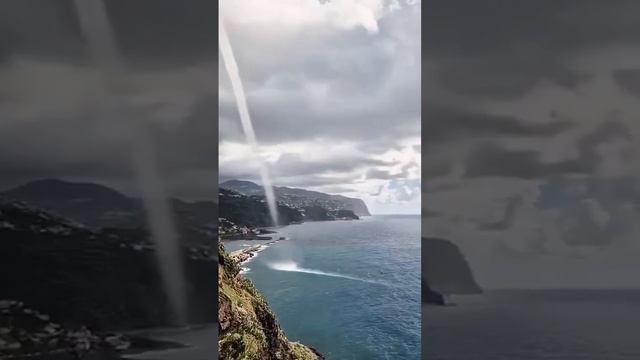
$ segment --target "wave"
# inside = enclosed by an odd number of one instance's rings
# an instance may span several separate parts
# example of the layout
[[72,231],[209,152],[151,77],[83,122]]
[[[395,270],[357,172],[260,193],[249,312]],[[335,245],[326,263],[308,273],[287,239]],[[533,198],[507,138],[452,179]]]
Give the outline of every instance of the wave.
[[267,266],[273,270],[289,272],[294,272],[310,274],[324,276],[347,279],[356,281],[360,281],[369,283],[382,284],[381,282],[373,280],[356,277],[337,273],[321,271],[321,270],[310,269],[301,267],[296,262],[292,261],[280,261],[278,262],[267,263]]

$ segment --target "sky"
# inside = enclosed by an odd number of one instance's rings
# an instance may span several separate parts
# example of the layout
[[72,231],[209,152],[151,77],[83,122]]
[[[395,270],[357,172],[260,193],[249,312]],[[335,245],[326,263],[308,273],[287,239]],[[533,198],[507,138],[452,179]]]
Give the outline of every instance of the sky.
[[170,195],[188,199],[214,199],[217,195],[217,143],[218,134],[217,113],[217,3],[209,0],[190,0],[187,4],[171,0],[104,1],[122,72],[116,78],[106,75],[110,84],[106,87],[104,68],[91,56],[90,45],[82,31],[74,2],[69,0],[9,0],[0,2],[0,172],[0,190],[38,178],[60,178],[69,180],[98,182],[136,196],[140,189],[134,178],[134,154],[139,129],[149,134],[159,173]]
[[[279,0],[275,1],[238,0],[225,2],[225,22],[236,53],[261,149],[277,185],[297,186],[364,198],[373,212],[416,212],[422,207],[424,235],[448,238],[461,246],[482,286],[488,287],[640,287],[640,244],[638,237],[640,98],[640,3],[634,0],[529,0],[517,1],[428,0],[424,2]],[[137,189],[132,170],[133,129],[140,126],[152,136],[158,163],[171,195],[189,199],[216,198],[219,165],[221,178],[258,179],[254,158],[244,143],[233,98],[217,55],[217,3],[207,0],[189,0],[189,6],[170,0],[107,1],[107,9],[125,75],[114,88],[105,89],[101,70],[89,55],[72,0],[4,0],[0,8],[0,190],[37,178],[50,177],[101,182],[134,195]],[[104,109],[114,99],[124,102],[134,116],[117,116]]]
[[258,154],[254,154],[246,143],[238,117],[235,100],[223,64],[219,61],[219,102],[220,106],[219,165],[221,180],[236,179],[259,181],[259,158],[267,163],[274,185],[299,187],[364,199],[372,213],[419,213],[421,196],[420,185],[420,105],[420,25],[420,3],[415,1],[355,0],[235,0],[221,2],[221,13],[234,50],[259,144]]
[[640,253],[640,196],[638,139],[640,134],[640,24],[637,20],[640,9],[639,1],[550,0],[497,1],[430,0],[423,3],[422,92],[422,124],[423,234],[450,239],[461,247],[481,285],[487,288],[514,287],[524,288],[547,287],[640,287]]

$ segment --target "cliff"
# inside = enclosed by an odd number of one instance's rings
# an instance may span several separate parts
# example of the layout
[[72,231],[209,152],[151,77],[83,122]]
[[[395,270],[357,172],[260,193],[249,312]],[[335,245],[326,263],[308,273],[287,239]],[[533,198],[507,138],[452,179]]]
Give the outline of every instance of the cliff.
[[473,294],[482,292],[474,277],[472,272],[465,258],[457,246],[448,240],[436,238],[423,237],[422,242],[422,278],[428,283],[429,288],[443,294]]
[[220,242],[219,247],[218,278],[218,291],[219,359],[226,360],[244,359],[275,360],[310,360],[325,359],[317,351],[299,343],[289,341],[285,336],[267,302],[248,279],[239,274],[240,269],[236,262],[231,259]]
[[441,305],[445,305],[445,301],[443,295],[431,289],[427,282],[423,278],[421,289],[422,303],[426,304]]

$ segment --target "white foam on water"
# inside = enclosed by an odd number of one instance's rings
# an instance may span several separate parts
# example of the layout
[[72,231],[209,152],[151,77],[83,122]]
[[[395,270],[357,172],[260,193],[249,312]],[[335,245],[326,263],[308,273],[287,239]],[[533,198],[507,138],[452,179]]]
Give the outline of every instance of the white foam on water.
[[249,257],[240,263],[240,265],[242,265],[246,264],[251,261],[259,255],[257,254],[265,250],[271,246],[267,244],[262,244],[264,245],[251,245],[256,247],[255,248],[252,252],[251,250]]
[[273,262],[267,264],[269,268],[279,271],[292,272],[311,274],[315,275],[324,276],[347,279],[356,281],[360,281],[369,283],[382,284],[381,282],[342,274],[300,267],[297,262],[292,261],[288,260],[286,261]]

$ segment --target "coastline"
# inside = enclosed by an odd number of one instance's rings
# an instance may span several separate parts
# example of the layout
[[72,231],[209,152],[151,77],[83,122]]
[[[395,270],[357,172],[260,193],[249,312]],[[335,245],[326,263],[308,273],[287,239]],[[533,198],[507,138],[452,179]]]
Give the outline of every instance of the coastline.
[[221,359],[272,359],[274,354],[287,355],[283,358],[301,360],[315,360],[324,359],[323,355],[313,348],[304,345],[298,342],[291,341],[286,337],[265,297],[257,290],[251,281],[240,273],[241,269],[236,259],[239,254],[255,254],[256,247],[242,250],[236,253],[236,258],[232,258],[226,251],[223,244],[219,241],[218,282],[219,293],[218,304],[218,354]]
[[[230,258],[236,262],[240,266],[241,266],[249,262],[259,255],[257,254],[274,244],[288,239],[284,237],[280,237],[279,239],[270,241],[266,243],[262,244],[254,245],[247,247],[243,249],[236,250],[229,253]],[[241,268],[241,273],[245,273],[249,270],[246,268]]]
[[[306,222],[297,226],[279,229],[281,234],[288,236],[292,241],[278,244],[264,253],[259,252],[241,266],[252,268],[245,276],[250,278],[270,302],[275,315],[285,331],[291,338],[315,347],[330,358],[340,359],[350,357],[378,359],[379,352],[387,346],[392,347],[396,344],[405,344],[388,350],[399,358],[411,359],[410,348],[417,347],[416,322],[420,307],[419,286],[415,276],[379,269],[380,264],[386,264],[387,251],[397,251],[397,260],[390,262],[394,269],[415,269],[410,274],[418,274],[420,267],[406,264],[415,262],[420,243],[418,230],[419,218],[387,220],[384,216],[363,218],[363,222]],[[258,249],[258,245],[270,242],[226,242],[232,254],[251,253]],[[371,331],[360,328],[357,324],[378,316],[382,318],[391,314],[397,317],[398,321],[382,321],[376,325],[381,330]],[[370,315],[362,316],[356,309],[334,310],[345,299],[372,306],[364,312]],[[395,305],[384,311],[377,310],[378,304],[386,304],[397,296],[401,296],[405,305],[398,310]],[[393,281],[401,279],[417,282],[408,290]],[[359,345],[355,346],[348,340],[335,342],[329,339],[337,334],[345,339],[357,339]],[[313,307],[314,313],[304,315],[305,307]],[[337,299],[329,299],[331,293],[338,293]],[[413,228],[418,235],[406,231]],[[352,317],[353,322],[344,320]],[[366,243],[373,251],[367,250]],[[302,324],[298,319],[306,319]]]

